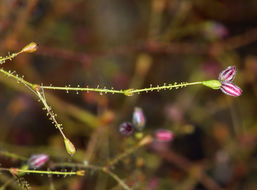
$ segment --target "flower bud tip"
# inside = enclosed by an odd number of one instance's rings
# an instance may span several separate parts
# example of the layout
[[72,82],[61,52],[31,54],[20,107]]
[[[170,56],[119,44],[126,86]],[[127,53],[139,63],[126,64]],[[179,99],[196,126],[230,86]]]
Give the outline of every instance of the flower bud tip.
[[31,53],[35,52],[38,48],[38,44],[34,43],[36,42],[31,42],[31,43],[25,46],[21,51],[22,52],[27,53]]
[[72,156],[76,153],[76,151],[75,147],[69,139],[65,138],[64,141],[66,150],[69,155]]

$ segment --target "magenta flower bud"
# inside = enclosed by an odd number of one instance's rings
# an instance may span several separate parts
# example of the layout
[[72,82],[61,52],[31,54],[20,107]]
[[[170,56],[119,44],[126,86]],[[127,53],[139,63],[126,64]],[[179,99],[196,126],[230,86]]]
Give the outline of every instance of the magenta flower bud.
[[29,167],[35,169],[37,169],[43,166],[49,159],[48,155],[44,154],[35,154],[37,155],[33,155],[29,158],[28,163]]
[[131,135],[134,131],[134,126],[129,122],[125,122],[123,123],[119,126],[119,130],[122,135],[126,135],[127,136]]
[[174,133],[172,131],[164,129],[160,129],[156,131],[154,135],[156,140],[160,142],[168,142],[173,140],[174,138]]
[[240,88],[232,83],[228,82],[223,82],[221,88],[220,88],[222,92],[226,94],[231,96],[235,96],[236,97],[241,95],[242,91]]
[[142,131],[145,125],[145,117],[143,112],[141,108],[136,107],[134,110],[132,120],[132,122],[136,129]]
[[235,77],[236,71],[236,70],[235,66],[229,66],[228,68],[222,71],[219,75],[219,81],[224,82],[232,82]]

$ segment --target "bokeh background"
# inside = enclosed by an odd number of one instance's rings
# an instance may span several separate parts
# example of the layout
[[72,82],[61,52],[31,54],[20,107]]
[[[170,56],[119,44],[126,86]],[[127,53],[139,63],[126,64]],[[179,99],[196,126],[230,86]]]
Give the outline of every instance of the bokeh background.
[[[234,82],[243,89],[243,94],[236,98],[227,96],[218,90],[214,90],[201,86],[193,86],[176,90],[144,93],[130,97],[121,95],[51,91],[45,91],[46,99],[58,116],[58,120],[63,124],[65,133],[72,141],[78,150],[77,154],[72,158],[66,153],[61,136],[49,120],[37,99],[27,88],[10,78],[0,75],[0,144],[0,167],[20,167],[24,162],[7,156],[6,152],[13,153],[27,158],[36,153],[47,153],[50,158],[49,167],[59,162],[90,163],[101,166],[137,143],[138,139],[134,135],[125,137],[119,133],[119,124],[131,120],[134,107],[141,107],[144,111],[147,123],[142,135],[153,134],[158,129],[167,129],[173,131],[175,135],[174,141],[167,143],[153,143],[136,151],[117,164],[112,170],[133,189],[158,190],[174,189],[183,190],[225,189],[229,190],[236,189],[253,190],[257,189],[257,164],[256,160],[257,130],[256,109],[257,86],[256,82],[257,66],[257,0],[251,0],[117,0],[64,0],[60,1],[46,0],[0,0],[0,50],[1,56],[17,51],[32,41],[39,43],[39,50],[33,54],[24,54],[2,65],[7,70],[14,70],[21,76],[33,83],[60,86],[66,85],[114,88],[116,89],[141,88],[175,82],[192,82],[217,78],[220,71],[231,65],[235,65],[238,71]],[[88,170],[84,177],[52,177],[32,175],[24,176],[32,189],[93,189],[97,190],[108,189],[123,189],[120,185],[108,175]],[[13,176],[3,172],[0,176],[0,184],[3,184]],[[5,189],[20,189],[21,187],[14,181]]]

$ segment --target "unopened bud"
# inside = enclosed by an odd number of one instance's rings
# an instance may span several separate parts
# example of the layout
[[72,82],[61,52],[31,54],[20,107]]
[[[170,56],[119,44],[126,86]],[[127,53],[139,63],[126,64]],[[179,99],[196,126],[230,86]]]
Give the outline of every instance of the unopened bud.
[[164,129],[159,129],[155,132],[154,136],[155,134],[155,139],[159,142],[167,142],[172,141],[174,137],[174,133],[172,131]]
[[134,131],[134,126],[129,122],[125,122],[123,123],[119,126],[119,130],[122,135],[126,135],[127,136],[131,135]]
[[31,42],[31,43],[25,46],[21,51],[22,52],[28,53],[32,53],[36,51],[38,49],[38,45],[34,42]]
[[132,122],[136,129],[142,131],[145,125],[145,117],[143,112],[141,108],[136,107],[134,110],[133,115]]
[[73,156],[76,152],[76,151],[75,147],[69,139],[65,138],[64,141],[67,153],[71,156]]
[[236,67],[234,66],[230,66],[228,67],[219,74],[219,81],[222,82],[232,82],[234,80],[236,73]]
[[221,91],[226,94],[232,96],[236,97],[241,95],[242,94],[242,90],[237,86],[232,83],[228,82],[223,82],[221,87]]
[[28,163],[29,167],[35,169],[37,169],[43,166],[49,159],[48,155],[44,154],[35,154],[37,155],[33,155],[29,158]]

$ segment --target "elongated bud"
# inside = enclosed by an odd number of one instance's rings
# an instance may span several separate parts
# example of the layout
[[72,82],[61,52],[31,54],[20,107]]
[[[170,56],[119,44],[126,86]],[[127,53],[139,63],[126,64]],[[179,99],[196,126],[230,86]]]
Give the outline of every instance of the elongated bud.
[[217,80],[210,80],[206,81],[203,81],[202,84],[206,86],[216,90],[219,89],[220,89],[221,85],[221,82]]
[[43,166],[49,159],[48,155],[46,154],[35,154],[37,155],[33,155],[29,158],[28,163],[29,167],[35,169],[37,169]]
[[145,117],[143,112],[141,108],[136,107],[134,110],[132,120],[132,122],[136,129],[142,131],[145,126]]
[[131,135],[134,131],[134,126],[129,122],[125,122],[123,123],[119,126],[119,130],[122,135],[126,135],[127,136]]
[[236,67],[234,66],[229,66],[228,68],[222,71],[219,75],[219,81],[224,82],[232,82],[235,77],[236,71]]
[[69,139],[65,138],[64,141],[67,153],[71,156],[73,156],[76,152],[76,151],[75,147]]
[[223,82],[221,88],[220,88],[222,92],[228,95],[236,97],[241,95],[242,91],[240,88],[232,83],[227,82]]
[[174,133],[172,131],[164,129],[160,129],[156,131],[154,135],[155,135],[155,139],[160,142],[167,142],[172,141],[174,137]]
[[31,43],[25,46],[25,47],[20,51],[26,53],[31,53],[35,52],[38,48],[38,46],[35,42],[31,42]]

